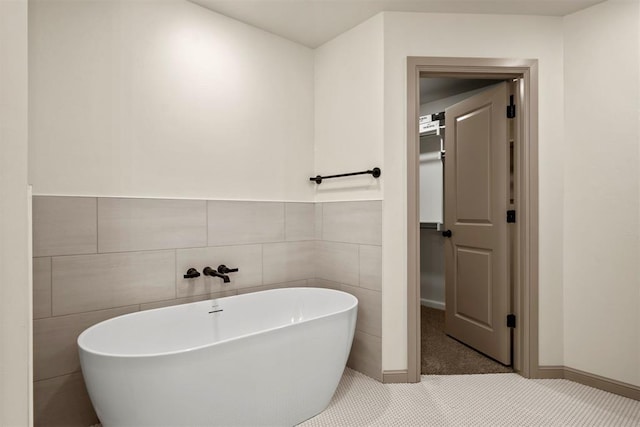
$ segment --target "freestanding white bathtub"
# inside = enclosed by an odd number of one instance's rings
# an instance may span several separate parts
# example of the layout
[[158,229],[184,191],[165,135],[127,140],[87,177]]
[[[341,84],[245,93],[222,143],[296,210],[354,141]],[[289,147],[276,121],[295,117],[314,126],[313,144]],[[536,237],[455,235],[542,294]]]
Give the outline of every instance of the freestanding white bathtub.
[[314,288],[287,288],[247,294],[129,314],[108,320],[88,328],[78,338],[81,367],[92,403],[104,427],[119,426],[292,426],[312,417],[326,408],[341,378],[351,347],[357,315],[357,299],[349,294],[333,290]]

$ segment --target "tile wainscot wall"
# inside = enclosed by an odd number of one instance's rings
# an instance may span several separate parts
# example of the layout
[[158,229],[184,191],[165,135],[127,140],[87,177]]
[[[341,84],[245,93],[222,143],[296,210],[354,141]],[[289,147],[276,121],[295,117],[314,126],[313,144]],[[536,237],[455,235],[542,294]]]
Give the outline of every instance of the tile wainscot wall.
[[[358,320],[348,366],[379,380],[381,374],[381,201],[316,203],[223,201],[37,196],[33,198],[34,344],[34,405],[36,425],[59,426],[89,426],[98,422],[86,392],[79,364],[76,339],[83,330],[103,320],[137,311],[281,287],[312,286],[338,289],[355,295],[359,301]],[[239,272],[230,274],[231,283],[225,284],[220,279],[202,276],[185,280],[182,275],[192,266],[201,272],[206,265],[215,268],[220,264],[239,268]]]

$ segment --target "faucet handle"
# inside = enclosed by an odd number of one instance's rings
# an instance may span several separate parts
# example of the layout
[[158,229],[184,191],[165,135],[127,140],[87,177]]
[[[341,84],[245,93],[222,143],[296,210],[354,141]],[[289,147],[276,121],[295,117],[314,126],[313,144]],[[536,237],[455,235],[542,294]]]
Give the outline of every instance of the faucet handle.
[[203,270],[203,274],[207,276],[216,276],[217,274],[216,270],[212,269],[210,266],[206,266]]
[[217,271],[222,274],[225,274],[233,272],[237,272],[240,270],[237,268],[228,268],[226,265],[222,264],[223,265],[219,265]]
[[194,268],[189,268],[184,276],[183,276],[185,279],[196,278],[200,276],[200,273]]

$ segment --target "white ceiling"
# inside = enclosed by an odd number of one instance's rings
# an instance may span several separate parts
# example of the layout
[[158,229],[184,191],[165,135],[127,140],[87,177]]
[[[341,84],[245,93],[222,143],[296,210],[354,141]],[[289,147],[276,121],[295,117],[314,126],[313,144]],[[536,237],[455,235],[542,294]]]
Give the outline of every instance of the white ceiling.
[[312,48],[319,46],[376,14],[382,11],[432,12],[437,13],[517,14],[561,16],[583,9],[604,0],[189,0],[216,12],[257,27]]

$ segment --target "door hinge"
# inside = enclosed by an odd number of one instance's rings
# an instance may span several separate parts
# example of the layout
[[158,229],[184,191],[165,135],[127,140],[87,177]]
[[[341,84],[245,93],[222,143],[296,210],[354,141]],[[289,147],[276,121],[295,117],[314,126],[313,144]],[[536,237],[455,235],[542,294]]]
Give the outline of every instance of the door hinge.
[[438,121],[445,120],[445,112],[441,112],[439,113],[435,113],[431,115],[431,120],[434,121]]
[[507,223],[516,223],[516,211],[514,210],[508,210],[507,213],[506,220],[507,218]]
[[515,328],[516,326],[516,317],[514,314],[511,314],[507,315],[507,327],[511,328]]
[[507,118],[515,118],[516,116],[516,106],[514,103],[514,95],[510,95],[510,103],[507,107]]

